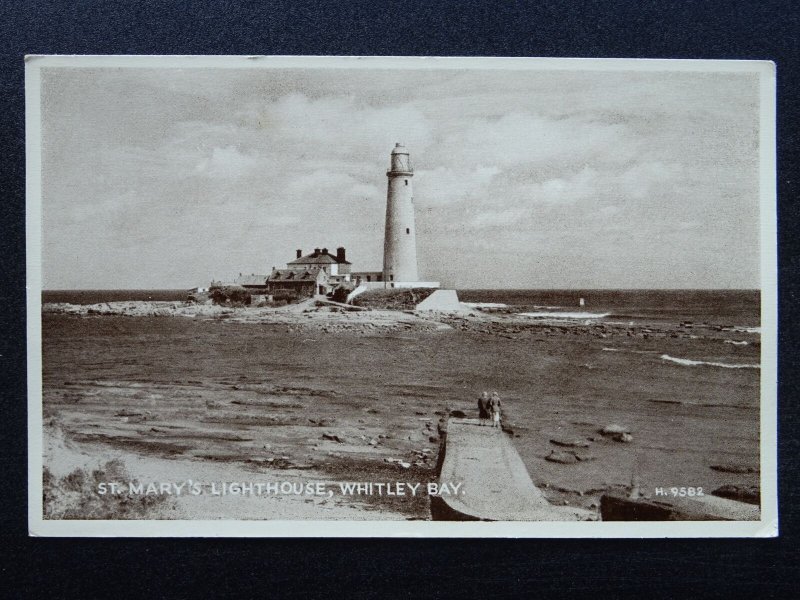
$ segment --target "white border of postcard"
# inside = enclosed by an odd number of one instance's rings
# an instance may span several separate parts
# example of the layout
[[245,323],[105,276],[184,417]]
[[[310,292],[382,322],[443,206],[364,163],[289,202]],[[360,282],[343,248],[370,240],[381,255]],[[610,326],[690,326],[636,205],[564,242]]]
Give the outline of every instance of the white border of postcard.
[[[778,535],[777,468],[777,271],[775,109],[775,64],[768,61],[670,60],[632,59],[363,57],[240,56],[28,56],[25,70],[27,190],[26,199],[27,254],[28,416],[29,462],[28,497],[29,533],[35,536],[80,536],[281,537],[529,537],[554,538],[769,537]],[[760,205],[761,227],[761,398],[760,425],[761,521],[748,522],[452,522],[414,521],[407,522],[335,521],[138,520],[112,521],[88,520],[43,520],[42,515],[43,441],[42,437],[41,270],[42,221],[40,69],[46,67],[205,68],[240,69],[244,68],[435,69],[560,70],[698,72],[756,72],[760,79]]]

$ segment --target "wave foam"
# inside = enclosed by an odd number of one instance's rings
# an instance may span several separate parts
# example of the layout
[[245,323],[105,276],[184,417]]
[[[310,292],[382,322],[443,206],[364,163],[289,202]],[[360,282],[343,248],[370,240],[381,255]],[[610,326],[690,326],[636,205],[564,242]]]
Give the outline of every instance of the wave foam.
[[699,361],[674,357],[663,353],[660,357],[663,360],[684,366],[710,366],[723,368],[742,369],[760,369],[760,365],[754,364],[732,364],[704,361]]
[[604,318],[610,315],[612,313],[571,312],[529,312],[525,313],[518,313],[521,316],[536,318],[561,319],[593,319]]
[[761,327],[734,326],[735,327],[726,328],[722,330],[726,331],[731,331],[743,333],[761,334]]
[[505,308],[509,305],[503,303],[481,302],[462,302],[463,305],[468,306],[472,308]]

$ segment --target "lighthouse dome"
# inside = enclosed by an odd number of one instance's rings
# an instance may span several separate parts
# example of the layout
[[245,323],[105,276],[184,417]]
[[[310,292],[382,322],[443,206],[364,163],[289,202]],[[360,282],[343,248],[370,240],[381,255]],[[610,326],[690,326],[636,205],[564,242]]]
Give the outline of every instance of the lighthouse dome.
[[413,174],[409,151],[400,143],[396,143],[391,153],[390,170],[387,174],[391,177],[400,175],[409,176]]

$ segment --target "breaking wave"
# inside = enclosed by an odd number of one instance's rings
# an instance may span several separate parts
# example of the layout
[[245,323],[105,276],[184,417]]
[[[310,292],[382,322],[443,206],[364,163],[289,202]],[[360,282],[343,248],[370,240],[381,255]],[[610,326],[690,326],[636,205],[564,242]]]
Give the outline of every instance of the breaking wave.
[[524,313],[518,313],[522,316],[536,318],[559,319],[595,319],[608,317],[611,313],[570,312],[526,312]]
[[757,334],[761,334],[761,327],[733,326],[735,327],[726,328],[722,330],[727,331],[732,331],[737,332]]
[[503,303],[483,302],[462,302],[463,305],[473,308],[505,308],[509,305]]
[[756,364],[732,364],[704,361],[699,361],[674,357],[663,353],[660,357],[663,360],[684,366],[710,366],[723,368],[742,369],[760,369],[760,365]]

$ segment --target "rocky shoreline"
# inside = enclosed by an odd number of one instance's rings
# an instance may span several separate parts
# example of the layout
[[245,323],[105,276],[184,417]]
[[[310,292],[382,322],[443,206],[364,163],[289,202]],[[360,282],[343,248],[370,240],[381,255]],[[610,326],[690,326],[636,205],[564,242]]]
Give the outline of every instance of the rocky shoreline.
[[211,304],[198,304],[187,302],[128,301],[85,305],[58,303],[43,304],[42,314],[57,314],[87,317],[119,316],[132,317],[179,317],[203,320],[280,325],[288,326],[289,330],[313,330],[327,332],[361,332],[399,330],[429,331],[450,329],[449,325],[427,313],[415,313],[411,311],[347,308],[331,304],[311,301],[276,308],[258,307],[230,307]]
[[[311,330],[332,333],[375,333],[383,331],[438,331],[455,330],[514,339],[533,335],[551,338],[573,335],[587,335],[597,339],[624,338],[690,340],[699,338],[720,340],[730,344],[760,346],[760,336],[752,332],[736,331],[733,326],[688,322],[653,324],[640,324],[580,319],[534,318],[495,308],[479,309],[464,305],[464,310],[442,312],[353,307],[309,300],[301,303],[276,308],[260,307],[238,307],[171,301],[134,301],[110,302],[88,305],[61,303],[45,303],[42,308],[42,314],[59,314],[81,316],[174,317],[247,323],[286,325],[289,331]],[[732,331],[737,339],[730,339]]]
[[[314,301],[280,307],[235,307],[183,302],[126,301],[87,305],[44,304],[44,423],[61,432],[74,453],[55,448],[48,464],[73,456],[55,476],[64,477],[86,457],[120,458],[133,474],[142,478],[155,469],[172,478],[256,473],[291,479],[424,482],[434,479],[441,424],[448,415],[474,415],[476,394],[483,389],[499,389],[504,403],[504,423],[536,483],[551,502],[597,510],[603,492],[628,489],[634,471],[651,486],[701,485],[710,492],[724,486],[730,496],[753,497],[758,483],[757,436],[748,434],[756,407],[758,371],[738,367],[758,363],[759,333],[705,323],[536,318],[503,310],[466,306],[464,311],[436,312],[356,308]],[[322,504],[253,502],[222,509],[220,504],[195,504],[165,518],[237,514],[250,519],[260,514],[347,515],[351,518],[426,518],[426,503],[368,497]]]

